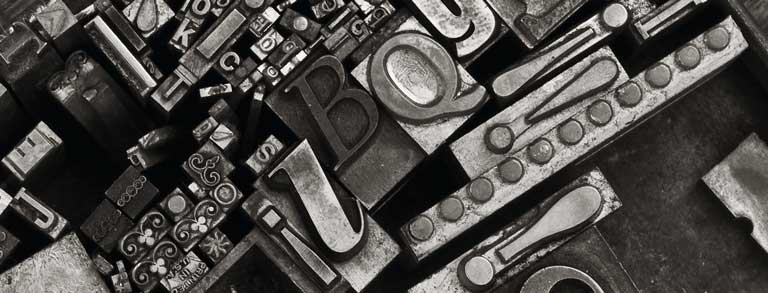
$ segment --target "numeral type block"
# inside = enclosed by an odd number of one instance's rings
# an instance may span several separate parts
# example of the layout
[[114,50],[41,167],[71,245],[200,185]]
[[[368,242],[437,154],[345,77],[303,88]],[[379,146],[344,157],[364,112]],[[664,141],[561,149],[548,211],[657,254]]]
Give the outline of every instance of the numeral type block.
[[513,3],[505,0],[487,0],[489,5],[511,29],[518,37],[526,47],[533,48],[544,39],[588,0],[526,0]]
[[[547,199],[538,206],[514,221],[500,231],[484,240],[443,268],[409,290],[411,292],[471,292],[490,289],[495,285],[502,274],[517,274],[599,221],[620,207],[621,203],[610,185],[599,170],[593,170],[579,178]],[[434,224],[431,217],[421,215],[414,219],[404,231],[409,239],[426,239],[439,236],[434,234]]]
[[211,190],[222,182],[234,169],[234,165],[228,161],[220,149],[212,142],[206,142],[198,151],[188,158],[186,162],[182,166],[187,175],[204,190]]
[[139,220],[132,230],[125,234],[120,240],[118,244],[118,250],[130,263],[135,264],[143,258],[168,232],[172,227],[170,221],[159,211],[155,209],[151,209]]
[[194,252],[189,252],[171,267],[166,275],[160,282],[167,291],[172,292],[186,292],[192,288],[209,270],[208,265],[201,260]]
[[0,264],[2,264],[14,251],[20,242],[18,238],[10,232],[4,227],[0,225]]
[[83,292],[106,293],[111,292],[93,265],[84,248],[74,233],[70,233],[8,270],[0,274],[0,278],[6,281],[0,282],[0,292],[44,292],[54,289],[61,292]]
[[178,188],[176,188],[163,199],[159,204],[159,208],[170,218],[172,222],[177,223],[191,211],[194,207],[194,203]]
[[[502,112],[451,145],[451,150],[473,181],[460,189],[446,199],[456,198],[468,207],[460,220],[439,218],[440,204],[433,206],[417,217],[428,217],[434,221],[435,232],[433,236],[418,240],[411,238],[407,245],[417,259],[422,259],[483,220],[559,170],[594,151],[614,138],[632,128],[648,117],[702,83],[726,66],[747,49],[747,45],[740,31],[732,19],[728,18],[631,79],[605,94],[589,97],[589,103],[581,101],[564,107],[559,95],[553,100],[558,107],[537,107],[541,103],[528,104],[525,99]],[[547,118],[525,127],[537,113],[545,113]],[[471,162],[470,157],[480,159],[482,163]],[[485,158],[479,154],[493,154]],[[519,151],[510,151],[519,145]],[[565,95],[573,98],[579,95]],[[526,133],[518,131],[527,128]]]
[[159,191],[137,168],[133,166],[129,166],[113,183],[105,193],[107,197],[131,219],[136,219],[152,200],[155,198]]
[[[108,253],[112,251],[119,241],[135,224],[108,200],[103,200],[96,208],[80,227],[80,230],[100,247],[104,251]],[[108,272],[104,274],[110,274]]]
[[41,174],[46,165],[54,162],[44,163],[47,161],[55,161],[57,154],[61,152],[63,147],[61,138],[55,133],[43,122],[39,122],[35,127],[24,139],[20,141],[12,151],[4,157],[2,161],[4,166],[9,169],[16,178],[23,183],[33,181],[37,175]]
[[[389,264],[400,251],[397,245],[371,217],[367,215],[360,202],[353,198],[331,177],[326,176],[308,142],[304,140],[275,167],[268,175],[257,180],[254,187],[279,210],[284,218],[295,225],[298,237],[314,240],[314,247],[319,247],[323,256],[331,260],[331,264],[350,284],[353,289],[361,291]],[[263,221],[261,211],[259,196],[251,196],[242,204],[242,209],[256,222]],[[311,234],[319,237],[310,238]],[[276,222],[267,218],[268,222]]]
[[202,251],[205,258],[212,263],[216,264],[222,260],[232,249],[233,245],[229,238],[217,228],[214,228],[198,245],[199,249]]
[[21,216],[31,223],[38,230],[42,232],[52,240],[57,240],[68,226],[68,221],[58,213],[47,205],[35,197],[22,187],[11,202],[10,206]]
[[425,153],[432,154],[447,138],[488,101],[488,96],[483,86],[478,85],[465,69],[454,61],[448,52],[419,25],[415,18],[410,17],[394,33],[355,68],[351,75],[379,100],[403,129],[416,141]]
[[748,219],[752,224],[752,236],[764,250],[768,253],[768,210],[766,210],[768,203],[763,192],[763,178],[768,178],[768,170],[765,165],[768,161],[768,145],[754,133],[746,139],[728,156],[705,175],[702,179],[720,200],[731,212],[734,216]]

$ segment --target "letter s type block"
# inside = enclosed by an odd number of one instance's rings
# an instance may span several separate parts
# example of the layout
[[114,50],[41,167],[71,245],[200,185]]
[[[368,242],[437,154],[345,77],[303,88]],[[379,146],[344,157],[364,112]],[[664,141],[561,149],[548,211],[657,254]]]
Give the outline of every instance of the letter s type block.
[[342,183],[369,209],[381,202],[386,196],[426,155],[408,134],[404,132],[388,114],[379,110],[372,97],[364,90],[348,86],[346,80],[347,74],[338,58],[328,55],[317,57],[306,67],[290,82],[275,90],[264,102],[276,113],[297,136],[304,137],[315,148],[318,159],[324,166],[334,171]]

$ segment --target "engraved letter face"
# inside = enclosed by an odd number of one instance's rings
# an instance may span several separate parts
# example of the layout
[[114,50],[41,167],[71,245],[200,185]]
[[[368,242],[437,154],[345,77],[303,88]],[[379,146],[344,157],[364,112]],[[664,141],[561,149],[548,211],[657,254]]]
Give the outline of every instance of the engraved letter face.
[[[440,0],[424,0],[420,1],[413,1],[415,5],[441,34],[447,38],[455,41],[457,57],[464,58],[469,56],[479,50],[490,41],[493,36],[496,26],[496,18],[492,11],[484,1],[476,0],[452,0],[448,1]],[[452,2],[453,6],[458,7],[459,11],[458,15],[453,12],[444,2]]]
[[[360,89],[345,89],[346,74],[340,61],[332,56],[324,56],[319,58],[308,70],[294,80],[292,84],[287,87],[286,91],[298,90],[311,112],[326,140],[336,157],[335,169],[337,170],[343,167],[346,161],[359,150],[368,139],[372,136],[378,125],[379,115],[375,104],[369,95]],[[354,125],[350,123],[342,125],[338,123],[346,116],[356,116],[364,114],[366,123]]]
[[353,216],[360,222],[354,225],[342,207],[339,199],[327,179],[308,142],[304,140],[268,175],[273,180],[278,172],[284,172],[288,175],[301,203],[305,209],[310,221],[325,246],[334,257],[347,259],[353,256],[363,247],[366,230],[365,215],[359,202],[356,203],[356,212]]
[[24,181],[29,173],[62,143],[61,139],[44,123],[40,122],[15,148],[2,160],[6,167],[20,180]]
[[459,116],[472,112],[482,105],[485,100],[485,91],[483,87],[474,87],[465,93],[460,93],[459,74],[456,66],[447,51],[431,38],[425,35],[414,32],[406,32],[395,35],[384,43],[371,58],[369,68],[369,76],[372,90],[380,100],[396,117],[411,123],[427,123],[443,117]]

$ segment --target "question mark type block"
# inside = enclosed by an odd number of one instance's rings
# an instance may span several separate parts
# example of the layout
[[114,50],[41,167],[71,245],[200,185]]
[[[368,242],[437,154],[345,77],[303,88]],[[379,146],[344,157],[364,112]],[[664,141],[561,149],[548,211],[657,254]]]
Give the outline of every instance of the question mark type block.
[[[434,236],[406,237],[406,247],[419,261],[505,206],[545,179],[575,161],[588,155],[639,124],[712,77],[745,51],[748,45],[736,24],[731,18],[727,18],[637,75],[607,93],[587,96],[572,95],[580,91],[569,91],[565,94],[552,97],[526,98],[503,111],[452,144],[451,151],[458,160],[472,181],[437,204],[429,208],[414,219],[429,218],[434,224]],[[595,79],[576,87],[584,89]],[[412,222],[401,228],[406,234]],[[605,66],[607,61],[601,61],[596,65]],[[452,211],[445,214],[443,210]]]
[[[473,292],[490,289],[500,284],[501,276],[518,274],[559,247],[616,210],[622,205],[619,199],[604,176],[598,169],[594,169],[546,199],[543,202],[473,248],[409,290],[409,292]],[[421,216],[410,225],[407,237],[425,238],[432,233],[430,218]]]
[[413,17],[409,17],[394,31],[385,36],[385,30],[379,37],[387,39],[355,68],[352,72],[353,77],[380,102],[402,129],[404,129],[426,154],[432,154],[457,129],[488,101],[489,97],[484,87],[478,84],[461,65],[456,63],[451,56]]
[[[282,252],[296,257],[299,267],[303,268],[319,282],[331,287],[339,276],[334,276],[336,272],[348,282],[355,291],[361,291],[399,254],[400,248],[391,238],[366,212],[359,201],[353,197],[332,177],[326,175],[307,140],[303,140],[275,167],[256,181],[254,185],[257,193],[246,200],[241,207],[259,226],[283,248]],[[273,204],[266,206],[261,198],[267,200]],[[322,260],[327,260],[327,265],[321,265]]]
[[369,209],[373,208],[379,203],[426,157],[426,153],[397,123],[388,113],[381,111],[369,93],[362,89],[347,84],[347,73],[338,57],[315,53],[307,59],[292,80],[283,83],[266,98],[265,102],[290,129],[298,137],[306,138],[313,148],[321,164],[333,171],[341,183]]
[[499,284],[493,291],[498,292],[517,292],[526,293],[549,292],[559,282],[567,279],[576,280],[591,288],[593,292],[639,292],[634,282],[617,258],[609,244],[605,240],[597,227],[593,226],[580,234],[553,252],[534,263],[528,268],[516,274],[504,273],[499,276]]
[[105,293],[111,292],[104,281],[79,240],[77,234],[70,233],[45,248],[0,275],[4,281],[0,283],[0,292],[50,292],[54,287],[57,292],[82,292]]
[[11,202],[10,205],[19,215],[31,223],[38,230],[44,233],[49,239],[54,240],[58,239],[67,227],[69,223],[63,216],[35,197],[24,188],[22,187]]
[[768,191],[768,186],[765,179],[768,178],[768,145],[754,133],[746,139],[730,154],[704,176],[703,180],[720,200],[731,212],[734,216],[748,219],[752,224],[752,236],[764,250],[768,251],[768,201],[765,191]]

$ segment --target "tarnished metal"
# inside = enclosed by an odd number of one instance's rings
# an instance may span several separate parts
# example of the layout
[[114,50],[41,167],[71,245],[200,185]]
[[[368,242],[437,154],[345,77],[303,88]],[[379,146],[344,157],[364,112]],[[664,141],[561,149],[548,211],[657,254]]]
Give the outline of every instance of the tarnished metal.
[[7,292],[45,292],[54,289],[62,292],[83,292],[106,293],[111,292],[100,276],[77,237],[74,233],[70,233],[48,247],[1,274],[0,291]]
[[706,3],[708,0],[675,0],[668,1],[634,23],[633,31],[638,40],[642,42],[652,38],[662,33],[671,27],[680,23],[697,10],[698,7]]
[[487,0],[488,4],[511,29],[527,48],[533,48],[544,39],[579,8],[589,0],[524,0],[518,1],[496,0]]
[[55,133],[43,122],[39,122],[31,132],[22,140],[17,144],[15,148],[2,159],[3,164],[19,181],[28,183],[45,171],[40,169],[46,168],[45,164],[54,165],[51,161],[55,161],[62,151],[63,146],[63,142],[59,136]]
[[[530,140],[524,137],[512,138],[516,141],[538,142],[537,138],[546,139],[552,146],[552,156],[548,162],[543,164],[531,159],[528,149],[521,146],[519,151],[503,155],[494,155],[492,161],[480,163],[467,161],[463,166],[470,178],[491,180],[496,195],[483,204],[476,204],[469,192],[470,184],[458,190],[453,196],[462,200],[468,208],[463,217],[457,221],[444,221],[439,218],[439,210],[437,204],[416,217],[426,216],[436,222],[434,236],[425,241],[410,239],[406,243],[417,259],[423,259],[468,229],[484,220],[537,184],[576,160],[588,154],[644,120],[715,74],[746,50],[747,44],[734,21],[729,18],[687,43],[702,51],[702,61],[695,69],[682,69],[675,64],[675,53],[671,54],[617,88],[596,97],[592,96],[575,110],[567,108],[568,115],[555,114],[556,119],[543,121],[532,129],[546,126],[546,130],[532,136]],[[513,106],[490,120],[452,145],[452,151],[459,158],[489,158],[476,156],[481,152],[492,154],[483,141],[487,129],[497,125],[494,120],[503,118],[506,113],[518,113],[515,117],[525,118],[525,114],[514,109],[531,109],[533,105],[518,108]],[[558,138],[558,126],[569,119],[576,120],[583,126],[584,134],[580,142],[574,144],[563,142]],[[510,159],[515,159],[523,163],[524,176],[514,183],[503,180],[501,164]],[[646,79],[649,72],[656,70],[657,66],[667,66],[674,81],[662,88],[653,87]],[[622,106],[618,98],[627,94],[641,94],[640,102],[633,106]],[[602,119],[607,119],[606,104],[610,109],[610,120],[603,125]],[[468,142],[476,147],[464,148]],[[626,91],[636,87],[641,91]],[[727,44],[718,40],[728,39]]]
[[521,272],[589,227],[610,214],[621,206],[619,199],[602,173],[598,170],[592,170],[548,198],[534,209],[515,220],[500,231],[484,240],[440,270],[408,291],[413,292],[471,292],[491,289],[496,285],[500,276],[514,274]]
[[189,252],[178,261],[172,267],[168,268],[168,272],[160,282],[167,291],[171,292],[185,292],[193,287],[209,270],[208,265],[201,260],[194,252]]
[[[108,200],[103,200],[80,227],[81,231],[104,251],[108,253],[112,252],[117,243],[134,225],[133,221],[125,215],[119,210]],[[104,274],[110,274],[108,272]]]
[[765,207],[768,203],[765,196],[766,187],[765,180],[768,176],[768,170],[765,166],[768,161],[768,146],[758,135],[753,133],[748,137],[730,154],[720,163],[707,173],[702,179],[720,200],[731,212],[734,216],[748,219],[752,224],[752,236],[764,250],[768,251],[768,211]]
[[159,191],[152,182],[135,167],[129,166],[113,183],[105,192],[106,196],[131,219],[137,219],[140,214],[157,195]]
[[224,258],[232,249],[233,245],[229,238],[217,228],[215,228],[198,244],[198,248],[202,251],[205,258],[212,263],[216,264]]
[[278,139],[274,135],[270,135],[262,144],[258,146],[252,155],[245,162],[246,166],[258,177],[264,173],[270,164],[275,161],[276,158],[280,157],[285,150],[285,145]]
[[164,0],[134,0],[122,11],[125,16],[145,38],[149,38],[158,30],[168,22],[174,15],[173,11]]
[[57,212],[28,192],[25,188],[21,188],[17,193],[10,205],[19,215],[28,221],[38,230],[46,235],[49,239],[54,240],[58,239],[67,228],[69,224],[68,220],[63,217]]
[[3,226],[0,226],[0,264],[1,264],[12,255],[16,248],[19,244],[20,240]]

